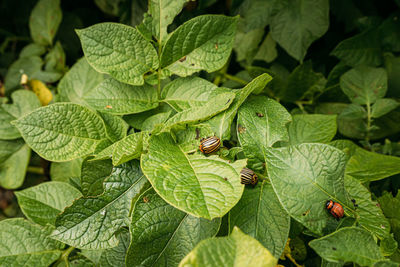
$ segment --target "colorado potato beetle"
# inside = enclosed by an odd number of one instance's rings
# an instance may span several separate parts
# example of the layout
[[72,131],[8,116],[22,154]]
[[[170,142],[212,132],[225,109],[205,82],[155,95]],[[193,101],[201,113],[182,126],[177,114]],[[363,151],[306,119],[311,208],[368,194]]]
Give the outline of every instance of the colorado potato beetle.
[[258,177],[257,176],[252,170],[247,168],[243,168],[240,173],[241,180],[241,184],[250,184],[254,186],[256,185],[258,181]]
[[210,136],[212,137],[209,137],[201,139],[201,142],[199,146],[200,151],[204,153],[204,154],[208,154],[212,153],[216,151],[220,148],[221,142],[219,138],[215,136]]
[[344,211],[342,205],[341,205],[338,203],[331,200],[328,200],[325,205],[327,210],[337,219],[339,219],[343,217],[344,215]]

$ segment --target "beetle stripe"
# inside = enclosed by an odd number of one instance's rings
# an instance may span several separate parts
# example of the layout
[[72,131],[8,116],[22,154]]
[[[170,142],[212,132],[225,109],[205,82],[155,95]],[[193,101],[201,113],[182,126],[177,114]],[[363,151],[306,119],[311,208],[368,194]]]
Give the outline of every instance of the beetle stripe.
[[215,137],[209,137],[211,138],[207,139],[201,143],[201,148],[202,152],[208,154],[213,152],[219,149],[220,145],[220,140]]

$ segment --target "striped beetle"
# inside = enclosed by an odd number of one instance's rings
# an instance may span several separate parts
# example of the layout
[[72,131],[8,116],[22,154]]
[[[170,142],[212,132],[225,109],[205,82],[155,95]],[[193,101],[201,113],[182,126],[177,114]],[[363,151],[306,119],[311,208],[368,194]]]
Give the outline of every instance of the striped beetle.
[[215,136],[210,136],[212,137],[209,137],[201,139],[201,142],[199,146],[200,151],[204,153],[204,154],[208,154],[212,153],[216,151],[220,148],[221,142],[219,138]]
[[240,173],[241,175],[241,184],[250,184],[254,186],[257,184],[258,180],[258,178],[256,174],[252,170],[247,168],[243,168]]

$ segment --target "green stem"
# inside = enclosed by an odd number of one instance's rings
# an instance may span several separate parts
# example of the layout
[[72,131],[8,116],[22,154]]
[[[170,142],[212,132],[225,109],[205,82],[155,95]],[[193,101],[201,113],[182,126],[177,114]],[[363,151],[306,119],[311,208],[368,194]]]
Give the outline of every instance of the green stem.
[[243,85],[247,85],[248,82],[242,79],[226,73],[225,72],[224,77],[230,80],[234,81]]
[[370,138],[370,130],[372,121],[371,112],[371,107],[369,101],[367,104],[367,131],[365,140],[368,142],[369,142]]
[[8,45],[10,42],[25,41],[30,41],[30,38],[26,37],[14,36],[9,36],[8,38],[7,36],[1,45],[0,48],[0,53],[3,54],[8,46]]
[[54,266],[58,266],[58,264],[59,264],[63,261],[65,262],[65,266],[68,267],[69,267],[69,263],[68,260],[69,254],[76,248],[74,247],[70,247],[63,251],[63,252],[61,256],[57,261]]
[[158,80],[158,85],[157,89],[158,93],[158,97],[160,100],[161,96],[161,56],[162,48],[161,41],[158,41],[158,53],[159,63],[159,67],[157,72]]
[[303,113],[305,114],[306,112],[304,108],[303,103],[299,101],[294,102],[296,103],[296,104]]
[[30,166],[28,166],[27,171],[27,172],[41,175],[44,175],[44,171],[42,167]]
[[231,58],[230,56],[228,60],[226,63],[223,67],[218,73],[213,82],[215,85],[219,86],[220,82],[221,84],[222,79],[227,72],[230,62]]

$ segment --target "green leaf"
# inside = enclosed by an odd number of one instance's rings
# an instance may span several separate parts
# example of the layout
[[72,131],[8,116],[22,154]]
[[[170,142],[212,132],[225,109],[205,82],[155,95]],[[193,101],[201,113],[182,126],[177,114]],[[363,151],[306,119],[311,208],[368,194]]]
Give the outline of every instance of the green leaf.
[[264,73],[254,79],[250,82],[243,88],[241,90],[237,90],[235,99],[232,104],[228,109],[207,121],[210,125],[215,134],[221,138],[221,140],[225,140],[230,139],[231,129],[231,125],[237,112],[239,108],[249,95],[253,92],[264,88],[272,79],[272,77],[266,73]]
[[35,223],[44,226],[48,224],[54,225],[57,215],[63,211],[65,207],[70,206],[74,200],[82,196],[79,190],[65,182],[46,182],[24,190],[15,192],[17,197],[19,206],[26,217]]
[[346,65],[354,67],[360,65],[379,66],[382,62],[382,52],[380,44],[380,39],[379,32],[375,30],[368,30],[364,32],[346,39],[339,43],[331,53],[331,55],[335,56],[344,62]]
[[291,120],[291,117],[284,107],[277,102],[264,96],[256,96],[258,97],[249,98],[240,108],[238,114],[238,121],[237,132],[239,141],[245,155],[248,159],[249,167],[255,170],[263,170],[263,165],[266,161],[266,149],[279,141],[288,141],[289,138],[286,126]]
[[195,266],[199,267],[208,266],[206,267],[228,266],[237,267],[241,266],[264,267],[276,267],[277,261],[268,250],[263,247],[258,241],[240,231],[239,228],[235,227],[232,232],[232,234],[226,237],[216,238],[210,238],[201,242],[183,259],[179,265],[181,267],[185,266],[186,267]]
[[121,14],[121,10],[122,2],[124,1],[118,0],[94,0],[95,3],[101,10],[103,12],[114,17],[120,16],[118,15]]
[[87,106],[88,105],[84,100],[85,95],[87,94],[99,85],[103,80],[103,74],[101,74],[96,71],[90,66],[85,58],[81,58],[71,68],[60,81],[58,85],[58,90],[63,100]]
[[237,31],[236,33],[234,45],[233,49],[236,53],[237,58],[235,59],[238,61],[245,61],[250,66],[257,52],[259,43],[261,42],[264,34],[264,28],[257,28],[247,32]]
[[214,84],[204,79],[197,77],[188,77],[186,78],[180,78],[176,79],[169,83],[163,88],[161,96],[163,102],[168,103],[175,111],[180,112],[192,108],[196,107],[200,107],[206,104],[215,97],[219,94],[223,92],[232,92],[228,89],[219,88]]
[[61,22],[62,18],[62,13],[59,0],[39,0],[33,9],[29,21],[29,25],[31,36],[35,43],[47,46],[52,45],[53,39]]
[[318,239],[312,240],[309,244],[317,253],[321,257],[331,262],[353,262],[362,266],[370,266],[384,257],[380,253],[379,249],[372,236],[365,230],[353,227],[345,227],[331,234]]
[[126,266],[177,266],[182,259],[194,248],[197,243],[206,238],[215,236],[218,231],[221,221],[220,217],[211,221],[193,216],[181,211],[166,203],[153,189],[149,189],[140,196],[135,205],[132,217],[131,230],[131,243],[126,258]]
[[[231,164],[215,156],[206,157],[200,154],[188,155],[179,147],[167,133],[152,136],[149,141],[148,153],[143,155],[141,159],[142,170],[158,194],[166,201],[173,206],[190,214],[208,219],[221,217],[229,211],[239,200],[243,191],[243,185],[240,184],[240,172],[246,164],[246,160],[239,160]],[[158,178],[163,176],[163,180]]]
[[308,61],[296,67],[287,79],[287,85],[277,92],[277,96],[281,99],[288,102],[293,102],[297,100],[312,96],[316,92],[322,92],[325,86],[326,80],[322,73],[317,73],[313,71],[311,61]]
[[91,158],[86,158],[82,164],[81,174],[80,179],[81,177],[81,182],[82,192],[84,196],[97,196],[103,193],[104,190],[103,187],[104,180],[112,174],[113,167],[110,160],[98,160],[92,161]]
[[371,113],[371,117],[374,118],[378,118],[386,114],[400,106],[400,103],[393,99],[385,98],[381,99],[377,99],[376,101],[372,106]]
[[57,81],[61,76],[61,74],[57,72],[42,71],[43,62],[41,58],[37,56],[32,56],[30,57],[24,57],[19,59],[12,63],[8,70],[7,74],[5,78],[4,84],[6,92],[10,92],[16,89],[21,88],[20,83],[22,74],[26,74],[30,80],[37,79],[43,82],[49,82],[49,83]]
[[149,0],[149,7],[148,12],[152,19],[152,28],[153,34],[159,42],[162,44],[164,40],[167,36],[167,28],[173,21],[176,15],[178,15],[186,2],[191,0]]
[[31,151],[27,145],[24,145],[19,148],[11,155],[6,159],[0,163],[0,186],[9,189],[15,189],[19,187],[23,184],[30,158],[31,154]]
[[24,90],[18,90],[13,92],[11,96],[13,104],[3,104],[2,107],[3,109],[14,117],[19,118],[27,114],[40,107],[41,107],[40,101],[39,100],[37,96],[32,91]]
[[16,127],[11,124],[11,121],[17,119],[6,111],[0,106],[0,139],[7,140],[11,140],[16,139],[21,137],[21,135]]
[[47,267],[61,256],[61,250],[64,245],[49,238],[47,231],[21,218],[14,218],[0,221],[0,265],[3,266],[17,267],[24,266]]
[[272,18],[270,26],[273,39],[285,49],[288,53],[290,55],[299,61],[302,62],[311,43],[323,36],[328,29],[329,25],[329,2],[326,0],[296,0],[294,1],[285,1],[284,7]]
[[387,74],[385,70],[381,68],[375,68],[363,66],[359,66],[347,72],[341,77],[340,81],[340,85],[343,91],[349,98],[353,103],[364,105],[367,105],[375,103],[377,99],[381,99],[385,96],[387,89]]
[[15,139],[21,137],[21,135],[16,127],[11,124],[11,120],[12,121],[23,116],[37,108],[41,107],[40,101],[34,93],[30,91],[26,90],[18,90],[13,92],[11,96],[13,103],[11,104],[2,104],[0,107],[0,139],[7,139],[5,140]]
[[31,43],[27,45],[20,51],[19,58],[35,56],[39,56],[43,55],[46,51],[46,47],[42,45],[35,43]]
[[300,114],[298,115],[294,115],[288,129],[290,144],[293,145],[304,143],[327,143],[332,140],[336,133],[337,128],[336,121],[336,115],[309,114]]
[[132,133],[134,134],[129,135],[115,144],[113,149],[112,158],[112,162],[114,166],[116,166],[129,161],[133,159],[139,158],[142,152],[143,146],[144,138],[146,138],[144,132]]
[[81,41],[84,54],[90,65],[99,72],[108,74],[119,81],[133,85],[142,85],[144,81],[143,75],[149,71],[157,69],[159,65],[157,53],[154,47],[134,28],[122,24],[114,23],[100,23],[81,30],[76,30]]
[[396,262],[388,260],[380,260],[382,261],[374,262],[376,263],[372,266],[375,267],[398,267],[398,262]]
[[366,120],[367,116],[367,112],[364,107],[358,104],[344,104],[348,106],[345,107],[339,115],[337,119],[338,123],[338,129],[341,134],[347,137],[352,138],[361,139],[365,138],[367,131],[367,125]]
[[[254,58],[254,60],[262,60],[268,63],[269,63],[275,60],[278,56],[278,52],[276,47],[276,43],[272,38],[271,34],[269,33],[261,44]],[[266,12],[263,9],[262,12]]]
[[60,42],[58,41],[53,47],[46,55],[45,60],[46,64],[45,65],[45,70],[47,71],[51,71],[64,73],[66,69],[65,62],[65,53],[62,46]]
[[107,133],[107,135],[112,142],[116,142],[126,137],[129,126],[121,117],[112,115],[107,113],[103,113],[99,112],[99,114],[102,118],[105,124],[105,128]]
[[400,50],[400,37],[399,33],[400,25],[398,18],[399,12],[394,12],[396,13],[393,13],[385,19],[385,21],[381,24],[379,28],[381,36],[382,40],[382,45],[386,52],[387,51],[392,51],[399,52]]
[[254,188],[245,188],[242,198],[234,208],[229,212],[229,224],[232,229],[235,225],[244,231],[243,232],[255,238],[266,248],[271,252],[274,257],[279,258],[283,251],[287,241],[289,233],[290,222],[290,218],[281,205],[271,185],[264,181],[261,185]]
[[171,113],[171,111],[167,111],[169,112],[163,112],[153,115],[149,117],[144,121],[143,122],[142,127],[142,131],[146,131],[151,132],[158,126],[160,126],[164,124],[170,117]]
[[20,139],[11,141],[0,140],[0,162],[4,162],[6,160],[19,150],[24,144],[24,142]]
[[229,107],[235,98],[235,93],[231,92],[224,92],[226,93],[221,93],[217,95],[213,98],[208,101],[202,106],[196,106],[177,113],[166,121],[164,125],[164,129],[168,129],[180,124],[186,124],[198,122],[209,119],[211,117],[229,108]]
[[246,32],[254,29],[261,28],[265,28],[270,22],[273,15],[283,7],[282,2],[284,1],[274,0],[267,0],[269,1],[261,0],[245,0],[240,6],[238,10],[241,18],[243,18],[244,30]]
[[232,49],[238,17],[229,17],[218,15],[202,15],[194,18],[186,22],[176,29],[168,38],[162,51],[161,58],[161,66],[174,74],[181,76],[187,76],[204,69],[208,72],[212,72],[222,68],[227,61]]
[[124,229],[121,230],[121,231],[116,234],[119,241],[118,246],[102,251],[101,256],[99,262],[99,266],[102,267],[125,267],[125,259],[126,255],[130,242],[130,235],[128,230]]
[[112,156],[113,151],[116,144],[116,143],[111,144],[111,143],[107,138],[106,142],[102,143],[97,147],[95,152],[96,154],[93,160],[97,160],[110,159]]
[[394,237],[397,241],[400,241],[400,215],[398,211],[400,208],[400,195],[398,192],[395,198],[391,193],[387,192],[383,192],[382,196],[378,198],[378,201],[383,212],[386,218],[389,220]]
[[66,161],[85,156],[93,152],[98,143],[106,137],[104,124],[101,118],[94,112],[82,106],[70,103],[59,103],[40,108],[15,121],[14,125],[18,128],[27,144],[37,153],[42,157],[51,161]]
[[127,114],[138,113],[158,107],[157,89],[147,84],[140,86],[134,86],[122,83],[112,79],[106,79],[95,88],[89,92],[84,96],[84,100],[93,108],[99,111],[116,115],[123,115]]
[[373,181],[380,180],[400,173],[400,157],[389,156],[367,151],[359,148],[353,156],[349,161],[346,168],[346,174],[348,174],[362,182]]
[[325,204],[327,200],[332,200],[340,203],[344,207],[351,210],[344,186],[344,170],[348,157],[341,151],[331,146],[323,144],[302,144],[299,145],[280,148],[271,148],[266,151],[266,158],[268,174],[272,185],[281,203],[291,217],[298,221],[314,233],[322,235],[329,222],[335,219],[325,210]]
[[379,207],[379,204],[375,201],[371,200],[371,193],[358,181],[352,177],[348,175],[346,175],[344,180],[346,189],[351,198],[355,200],[355,202],[358,206],[356,207],[355,212],[358,215],[357,218],[358,223],[372,234],[381,240],[387,238],[390,234],[390,225],[388,220],[384,216],[382,211]]
[[80,158],[77,159],[65,162],[52,162],[50,168],[50,176],[52,181],[55,181],[64,182],[68,183],[71,178],[79,178],[81,175],[81,171],[82,161],[84,161]]
[[102,249],[115,247],[119,242],[114,233],[123,226],[128,226],[128,214],[131,207],[131,200],[143,191],[147,186],[147,182],[140,170],[139,161],[130,161],[132,162],[114,168],[112,173],[104,182],[104,193],[96,197],[83,197],[75,201],[72,206],[67,207],[62,214],[57,217],[56,224],[56,228],[52,234],[52,238],[78,248],[95,249]]
[[355,178],[361,182],[367,182],[379,180],[395,175],[400,173],[400,158],[392,156],[384,155],[368,151],[361,148],[356,145],[348,140],[338,140],[330,144],[344,151],[345,149],[349,151],[351,157],[347,164],[346,169],[346,174],[351,176]]

